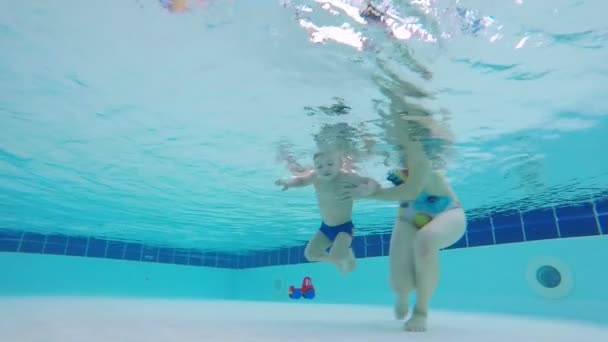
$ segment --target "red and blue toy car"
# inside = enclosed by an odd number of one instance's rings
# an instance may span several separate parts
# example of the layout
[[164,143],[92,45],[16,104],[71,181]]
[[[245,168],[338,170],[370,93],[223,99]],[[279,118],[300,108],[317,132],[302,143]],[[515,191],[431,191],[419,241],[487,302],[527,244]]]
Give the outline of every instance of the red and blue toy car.
[[288,293],[290,298],[294,299],[298,299],[301,297],[308,299],[313,299],[315,296],[315,290],[310,277],[304,277],[301,288],[295,288],[292,284],[289,288],[289,292]]

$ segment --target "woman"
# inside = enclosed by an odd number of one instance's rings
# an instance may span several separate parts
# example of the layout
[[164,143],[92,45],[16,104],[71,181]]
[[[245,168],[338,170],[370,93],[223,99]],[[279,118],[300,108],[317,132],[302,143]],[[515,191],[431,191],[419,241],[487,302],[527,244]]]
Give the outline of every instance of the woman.
[[[431,163],[421,144],[410,137],[412,130],[407,121],[400,119],[401,123],[399,129],[393,129],[392,135],[401,149],[401,159],[405,161],[402,169],[392,174],[389,178],[396,186],[389,188],[381,188],[371,195],[364,197],[388,201],[398,201],[400,204],[393,228],[390,243],[390,283],[397,297],[394,310],[396,319],[404,319],[408,313],[408,297],[411,292],[416,291],[416,301],[411,318],[405,324],[405,330],[416,332],[426,331],[430,300],[439,278],[439,250],[453,244],[463,236],[466,226],[466,217],[458,199],[443,175],[432,169]],[[362,199],[366,188],[344,183],[344,195]]]

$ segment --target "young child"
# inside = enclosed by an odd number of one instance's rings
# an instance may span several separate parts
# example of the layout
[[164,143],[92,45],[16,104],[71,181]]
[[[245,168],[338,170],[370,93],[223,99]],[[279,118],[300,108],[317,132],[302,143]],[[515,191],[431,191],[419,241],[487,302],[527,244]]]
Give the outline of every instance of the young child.
[[[282,191],[292,188],[313,185],[315,189],[319,208],[322,220],[321,226],[307,245],[304,253],[307,260],[312,261],[321,261],[335,264],[343,274],[353,271],[356,265],[356,260],[351,247],[354,226],[352,222],[352,214],[353,202],[352,198],[345,198],[340,196],[340,192],[343,188],[344,183],[358,184],[358,186],[366,185],[358,189],[368,189],[370,195],[379,188],[379,184],[373,180],[342,169],[341,159],[336,153],[326,152],[320,152],[313,155],[314,168],[311,172],[285,180],[277,180],[275,184],[283,187]],[[326,250],[331,246],[330,252]]]

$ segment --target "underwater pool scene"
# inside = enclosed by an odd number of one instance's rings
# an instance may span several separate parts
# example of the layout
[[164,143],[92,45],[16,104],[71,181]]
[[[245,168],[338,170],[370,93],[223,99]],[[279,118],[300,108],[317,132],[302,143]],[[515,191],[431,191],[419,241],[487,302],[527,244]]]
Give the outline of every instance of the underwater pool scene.
[[[353,341],[393,340],[448,341],[540,341],[608,340],[608,271],[608,81],[608,3],[598,0],[502,0],[204,0],[2,1],[0,16],[0,341],[312,341],[343,338]],[[417,138],[434,170],[445,176],[466,214],[466,232],[455,242],[440,250],[440,281],[431,301],[427,332],[413,334],[392,316],[395,297],[389,280],[391,240],[399,202],[355,199],[352,216],[355,229],[351,246],[358,265],[352,273],[341,275],[332,264],[307,260],[305,247],[323,222],[313,186],[284,190],[276,181],[304,174],[315,166],[314,154],[328,146],[342,154],[353,172],[390,188],[389,171],[402,168],[402,146],[396,137],[405,132]],[[394,118],[410,123],[401,131]]]

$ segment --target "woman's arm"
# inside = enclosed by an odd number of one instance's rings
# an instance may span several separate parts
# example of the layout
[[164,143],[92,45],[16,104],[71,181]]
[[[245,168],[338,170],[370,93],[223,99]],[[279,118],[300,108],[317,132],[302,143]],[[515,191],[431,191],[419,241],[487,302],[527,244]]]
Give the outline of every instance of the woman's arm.
[[430,162],[426,156],[420,144],[409,141],[404,146],[404,152],[407,157],[408,175],[407,181],[397,187],[384,188],[380,188],[366,198],[388,201],[408,201],[417,198],[426,185],[430,172],[432,171]]

